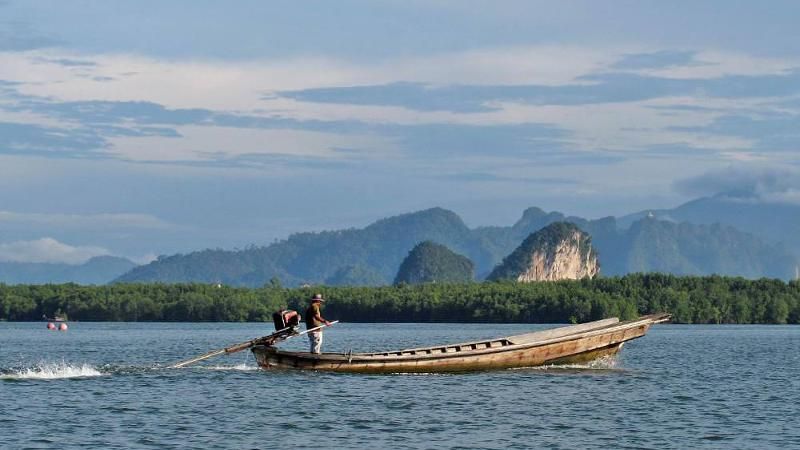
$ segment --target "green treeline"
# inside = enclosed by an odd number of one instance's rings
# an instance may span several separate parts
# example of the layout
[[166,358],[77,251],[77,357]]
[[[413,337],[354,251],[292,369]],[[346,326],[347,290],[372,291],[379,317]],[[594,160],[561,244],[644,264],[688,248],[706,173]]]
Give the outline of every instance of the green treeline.
[[325,316],[330,318],[355,322],[516,322],[537,323],[582,322],[613,316],[628,319],[638,315],[659,312],[671,312],[676,323],[800,323],[800,283],[769,279],[752,280],[715,276],[702,277],[655,274],[633,274],[628,276],[541,283],[489,282],[480,283],[405,285],[377,287],[342,287],[284,288],[275,280],[264,287],[255,289],[199,284],[117,284],[104,286],[56,285],[0,285],[0,320],[39,320],[44,316],[64,315],[70,320],[93,321],[270,321],[272,312],[287,307],[304,312],[308,297],[320,291],[326,296]]

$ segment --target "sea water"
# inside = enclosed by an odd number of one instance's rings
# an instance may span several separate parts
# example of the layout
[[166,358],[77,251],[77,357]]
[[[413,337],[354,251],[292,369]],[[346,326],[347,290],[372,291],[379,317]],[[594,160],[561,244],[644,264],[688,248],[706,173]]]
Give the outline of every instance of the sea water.
[[[222,356],[182,369],[168,369],[169,364],[271,332],[269,324],[167,323],[72,323],[68,332],[48,331],[43,323],[0,323],[0,448],[371,448],[800,448],[800,326],[700,326],[656,325],[645,337],[626,343],[620,355],[583,365],[456,374],[404,375],[361,375],[259,370],[248,351]],[[439,344],[522,333],[548,326],[513,324],[340,324],[325,332],[324,348],[329,351],[373,351]],[[308,342],[301,338],[284,343],[285,348],[304,349]]]

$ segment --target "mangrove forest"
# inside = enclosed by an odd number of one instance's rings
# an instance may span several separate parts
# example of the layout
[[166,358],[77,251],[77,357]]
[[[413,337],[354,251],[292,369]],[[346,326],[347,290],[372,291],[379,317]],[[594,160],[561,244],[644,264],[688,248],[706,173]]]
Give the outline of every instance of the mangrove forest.
[[507,281],[489,282],[406,284],[377,287],[338,287],[320,286],[285,288],[276,278],[261,288],[243,288],[212,284],[123,283],[100,286],[86,286],[73,284],[27,285],[0,285],[0,321],[33,321],[58,315],[72,321],[270,321],[272,312],[284,308],[304,311],[309,297],[320,291],[326,298],[325,317],[354,322],[443,322],[578,323],[614,316],[627,319],[644,314],[669,311],[676,323],[723,324],[800,324],[800,282],[765,278],[753,280],[735,277],[707,276],[678,276],[655,273],[552,282],[520,283]]

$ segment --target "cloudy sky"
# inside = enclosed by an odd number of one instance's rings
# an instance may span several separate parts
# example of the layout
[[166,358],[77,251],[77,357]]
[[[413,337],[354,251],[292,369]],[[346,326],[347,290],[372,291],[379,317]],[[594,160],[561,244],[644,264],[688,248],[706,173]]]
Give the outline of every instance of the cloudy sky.
[[[80,262],[93,255],[114,254],[142,261],[159,254],[266,244],[297,231],[363,226],[379,218],[438,205],[456,211],[470,225],[510,225],[528,205],[592,218],[676,205],[708,192],[722,173],[730,189],[740,180],[785,191],[775,198],[792,198],[800,153],[800,2],[697,1],[342,1],[75,1],[0,0],[0,260]],[[759,173],[786,180],[758,184]]]

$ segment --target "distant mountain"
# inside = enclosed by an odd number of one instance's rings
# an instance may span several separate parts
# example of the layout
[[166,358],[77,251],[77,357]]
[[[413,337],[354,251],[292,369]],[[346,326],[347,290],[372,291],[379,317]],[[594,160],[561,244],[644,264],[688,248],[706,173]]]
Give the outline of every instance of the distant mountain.
[[394,281],[395,284],[405,283],[410,284],[418,284],[434,282],[468,282],[473,280],[474,272],[474,264],[469,258],[455,253],[445,246],[429,241],[424,241],[413,248],[401,264]]
[[508,279],[523,282],[592,278],[599,273],[599,268],[596,250],[591,246],[591,237],[576,225],[568,222],[555,222],[531,234],[487,276],[489,280],[501,280]]
[[98,285],[105,284],[134,268],[137,265],[128,259],[109,256],[101,256],[92,258],[85,263],[80,265],[49,263],[0,262],[0,282],[8,284],[33,284],[64,283],[73,282],[79,284],[91,284]]
[[729,192],[690,201],[675,208],[643,211],[619,218],[619,225],[627,229],[633,222],[650,215],[660,220],[710,225],[716,223],[732,226],[739,230],[751,233],[767,243],[783,246],[792,252],[796,257],[800,257],[800,205],[785,203],[766,202],[749,195]]
[[732,227],[718,224],[710,225],[699,225],[661,221],[654,218],[645,218],[633,223],[623,235],[620,254],[625,256],[617,261],[623,265],[612,269],[615,273],[640,272],[662,272],[683,275],[705,275],[709,274],[734,275],[755,278],[763,276],[786,279],[792,278],[797,260],[792,254],[781,248],[764,243],[753,235],[739,231]]
[[352,278],[347,279],[348,284],[363,284],[368,285],[391,284],[400,264],[414,246],[421,241],[430,240],[442,243],[462,254],[471,254],[475,252],[471,231],[456,213],[440,208],[426,210],[382,219],[362,229],[298,233],[285,240],[266,247],[251,247],[240,251],[206,250],[183,255],[161,257],[150,264],[138,267],[115,280],[119,282],[148,281],[180,281],[217,282],[234,285],[260,286],[276,275],[285,285],[330,283],[337,284],[342,281],[343,271],[350,266],[350,275],[356,270],[369,273],[357,283],[352,283]]
[[303,284],[358,285],[390,284],[409,251],[421,241],[434,241],[474,261],[478,280],[482,279],[532,233],[554,222],[569,221],[591,235],[604,275],[619,275],[632,272],[661,271],[698,274],[715,273],[753,277],[767,276],[787,279],[793,277],[796,258],[779,246],[766,244],[758,238],[730,227],[680,224],[645,218],[633,221],[623,230],[613,217],[588,220],[530,207],[513,226],[480,227],[472,230],[453,212],[440,208],[426,210],[382,219],[364,228],[295,234],[284,240],[265,247],[250,247],[239,251],[209,250],[161,257],[149,264],[137,267],[114,280],[120,282],[191,282],[220,283],[243,286],[262,286],[275,276],[287,287]]

